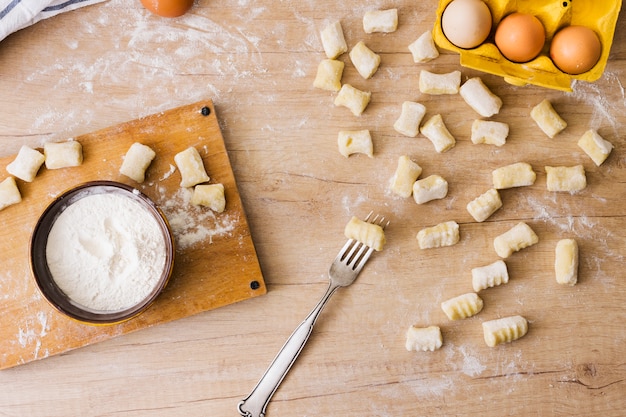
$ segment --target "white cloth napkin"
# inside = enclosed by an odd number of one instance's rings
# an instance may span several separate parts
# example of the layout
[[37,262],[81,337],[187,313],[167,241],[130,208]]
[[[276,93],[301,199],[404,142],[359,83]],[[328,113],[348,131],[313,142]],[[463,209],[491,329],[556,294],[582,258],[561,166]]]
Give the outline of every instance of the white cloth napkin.
[[0,41],[10,34],[33,24],[39,21],[56,15],[64,12],[100,2],[105,0],[0,0]]

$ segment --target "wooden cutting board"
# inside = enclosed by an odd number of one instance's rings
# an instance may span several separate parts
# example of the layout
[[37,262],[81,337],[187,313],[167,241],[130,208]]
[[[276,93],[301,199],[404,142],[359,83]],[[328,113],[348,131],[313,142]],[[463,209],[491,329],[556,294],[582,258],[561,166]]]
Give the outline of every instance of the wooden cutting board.
[[[75,138],[83,147],[84,161],[82,166],[49,171],[43,166],[32,183],[16,180],[24,201],[0,211],[0,369],[6,368],[54,355],[143,328],[170,321],[264,294],[266,289],[242,204],[212,102],[208,100],[146,117]],[[32,231],[41,213],[54,198],[69,188],[91,180],[114,180],[134,186],[158,204],[170,222],[176,241],[176,255],[173,275],[165,290],[148,310],[129,321],[117,325],[95,326],[73,321],[55,310],[40,294],[32,277],[29,264],[29,243]],[[224,183],[227,203],[224,213],[215,214],[208,209],[192,206],[189,202],[190,190],[180,188],[180,173],[175,169],[174,155],[191,146],[196,147],[202,157],[212,183]],[[151,147],[158,155],[147,170],[145,183],[139,184],[120,174],[119,169],[126,151],[136,141]],[[0,181],[7,177],[6,166],[13,160],[14,156],[0,159]]]

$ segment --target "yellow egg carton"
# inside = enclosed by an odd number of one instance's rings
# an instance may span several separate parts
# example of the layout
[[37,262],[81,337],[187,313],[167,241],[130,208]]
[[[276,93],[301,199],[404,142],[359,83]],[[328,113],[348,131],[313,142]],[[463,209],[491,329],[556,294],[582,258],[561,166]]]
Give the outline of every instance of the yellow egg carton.
[[[454,0],[440,0],[436,15],[437,17],[433,31],[433,37],[437,45],[444,49],[460,53],[460,65],[502,77],[508,82],[514,85],[521,85],[531,84],[564,91],[571,91],[572,80],[592,82],[601,77],[608,59],[618,16],[622,1],[569,0],[484,0],[492,14],[492,29],[489,36],[484,43],[473,49],[462,49],[452,44],[444,35],[441,24],[441,18],[446,6]],[[546,30],[546,41],[543,49],[537,58],[525,63],[515,63],[506,59],[500,52],[493,41],[495,30],[502,19],[513,12],[518,12],[535,15],[541,22]],[[557,31],[569,25],[585,26],[593,30],[599,37],[602,47],[600,59],[592,69],[582,74],[572,75],[560,71],[551,60],[549,54],[550,42]]]

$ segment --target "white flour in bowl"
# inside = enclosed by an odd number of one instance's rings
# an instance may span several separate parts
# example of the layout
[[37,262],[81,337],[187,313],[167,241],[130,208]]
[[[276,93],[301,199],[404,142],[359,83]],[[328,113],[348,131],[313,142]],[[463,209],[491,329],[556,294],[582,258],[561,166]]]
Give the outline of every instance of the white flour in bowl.
[[55,282],[64,293],[76,303],[95,310],[116,311],[130,307],[144,300],[155,287],[164,269],[166,252],[164,238],[158,223],[140,203],[130,198],[112,193],[88,195],[68,206],[57,218],[50,231],[46,249],[47,263]]

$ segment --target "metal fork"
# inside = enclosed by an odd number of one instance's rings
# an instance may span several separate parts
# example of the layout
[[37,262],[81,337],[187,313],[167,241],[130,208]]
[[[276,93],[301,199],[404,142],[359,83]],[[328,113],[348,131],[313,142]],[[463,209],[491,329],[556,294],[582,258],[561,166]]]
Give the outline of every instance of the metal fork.
[[[313,327],[319,315],[331,297],[338,288],[348,286],[354,282],[357,277],[374,250],[366,245],[350,238],[346,243],[332,263],[329,269],[329,285],[324,295],[305,319],[294,331],[283,346],[255,387],[249,395],[238,404],[238,410],[242,417],[264,417],[266,406],[300,353],[312,333]],[[384,216],[374,215],[371,211],[364,221],[376,224],[384,228],[390,223],[385,221]]]

